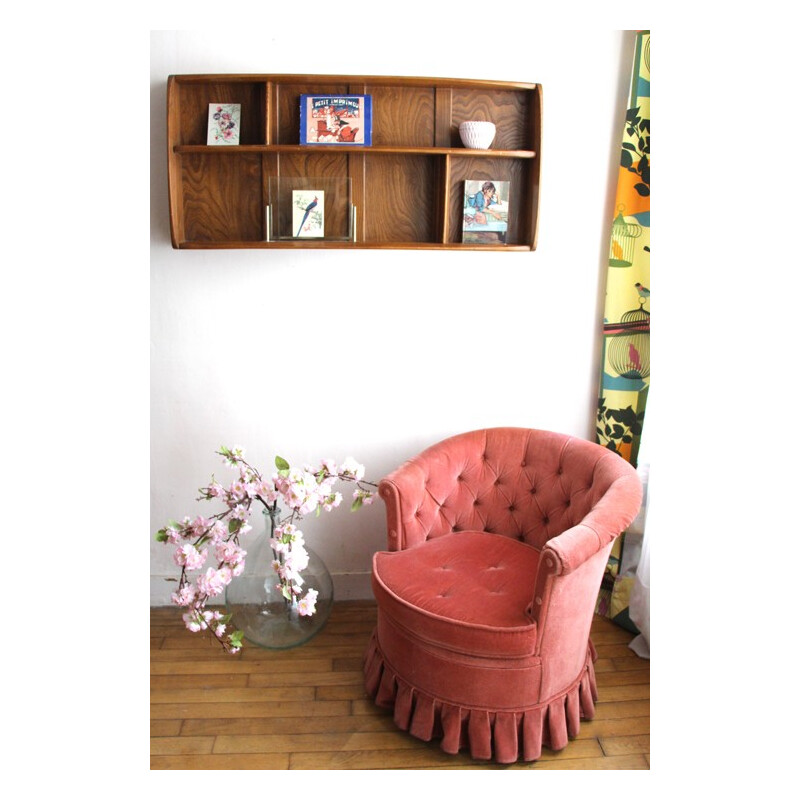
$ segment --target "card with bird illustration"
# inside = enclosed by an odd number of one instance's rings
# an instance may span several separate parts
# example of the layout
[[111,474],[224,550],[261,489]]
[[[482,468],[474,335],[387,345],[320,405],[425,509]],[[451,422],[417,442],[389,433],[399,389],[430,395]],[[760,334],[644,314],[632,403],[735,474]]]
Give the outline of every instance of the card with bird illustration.
[[320,238],[324,236],[324,190],[292,190],[293,216],[293,231],[296,238]]

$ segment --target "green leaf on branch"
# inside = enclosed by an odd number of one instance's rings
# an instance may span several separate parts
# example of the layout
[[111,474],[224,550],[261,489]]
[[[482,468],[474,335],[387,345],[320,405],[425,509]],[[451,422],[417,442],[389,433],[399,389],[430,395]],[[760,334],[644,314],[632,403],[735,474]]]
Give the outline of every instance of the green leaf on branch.
[[242,526],[242,521],[238,519],[232,518],[229,520],[228,527],[229,533],[234,534],[240,530]]
[[159,542],[164,542],[168,541],[168,537],[165,528],[161,528],[157,533],[155,539]]
[[356,512],[363,504],[363,498],[359,496],[353,502],[351,506],[351,512]]
[[290,470],[290,464],[286,460],[279,456],[276,456],[275,461],[276,468],[280,471],[286,471]]
[[241,648],[243,636],[244,636],[243,631],[239,630],[235,630],[228,636],[231,646]]

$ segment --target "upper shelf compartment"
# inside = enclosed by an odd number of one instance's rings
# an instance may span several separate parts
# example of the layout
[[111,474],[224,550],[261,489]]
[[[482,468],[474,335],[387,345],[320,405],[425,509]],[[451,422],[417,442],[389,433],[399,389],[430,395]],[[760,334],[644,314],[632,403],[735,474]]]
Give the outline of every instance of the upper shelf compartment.
[[[172,241],[175,248],[213,248],[340,247],[535,250],[538,219],[542,98],[539,84],[453,79],[372,76],[242,75],[175,75],[168,82],[168,166]],[[350,179],[355,234],[351,241],[329,241],[324,238],[269,241],[268,212],[270,180],[285,178]],[[337,96],[369,94],[372,106],[372,145],[300,144],[300,97],[305,94]],[[504,182],[509,225],[499,241],[464,241],[465,186],[475,180]],[[209,104],[240,105],[238,145],[207,145]],[[461,145],[458,124],[471,118],[494,121],[497,133],[490,150],[470,150]],[[328,209],[339,216],[345,209]]]

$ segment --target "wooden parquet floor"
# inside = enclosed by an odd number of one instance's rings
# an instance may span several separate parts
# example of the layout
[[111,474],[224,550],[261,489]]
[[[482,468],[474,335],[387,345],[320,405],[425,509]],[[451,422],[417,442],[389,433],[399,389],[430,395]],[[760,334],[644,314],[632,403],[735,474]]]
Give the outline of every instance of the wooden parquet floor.
[[209,637],[185,630],[177,608],[151,608],[151,770],[432,769],[614,769],[618,770],[649,769],[649,661],[638,658],[627,646],[633,636],[602,617],[595,617],[591,635],[599,655],[595,666],[599,696],[594,721],[582,721],[579,736],[559,753],[544,748],[539,761],[505,766],[472,759],[465,753],[453,757],[440,751],[438,741],[424,743],[397,729],[389,712],[375,707],[363,690],[362,659],[376,616],[375,603],[364,601],[337,602],[324,630],[304,646],[286,651],[270,651],[248,644],[235,656],[226,655]]

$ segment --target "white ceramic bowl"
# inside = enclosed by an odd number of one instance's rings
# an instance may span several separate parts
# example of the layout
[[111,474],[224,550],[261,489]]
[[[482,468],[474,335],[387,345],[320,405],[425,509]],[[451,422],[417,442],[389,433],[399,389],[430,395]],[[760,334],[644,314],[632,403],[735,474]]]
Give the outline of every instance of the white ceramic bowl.
[[496,127],[494,123],[486,121],[464,121],[459,126],[459,131],[460,137],[465,147],[472,149],[489,149],[494,139],[496,132]]

